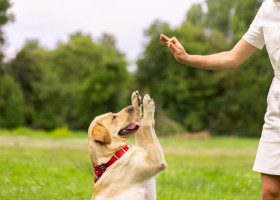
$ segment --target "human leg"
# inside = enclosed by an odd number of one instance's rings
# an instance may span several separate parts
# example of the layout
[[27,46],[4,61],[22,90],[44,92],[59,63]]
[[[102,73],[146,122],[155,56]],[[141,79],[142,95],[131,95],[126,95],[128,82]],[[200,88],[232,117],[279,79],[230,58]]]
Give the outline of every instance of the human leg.
[[280,175],[272,175],[261,173],[261,177],[262,191],[262,200],[280,200]]

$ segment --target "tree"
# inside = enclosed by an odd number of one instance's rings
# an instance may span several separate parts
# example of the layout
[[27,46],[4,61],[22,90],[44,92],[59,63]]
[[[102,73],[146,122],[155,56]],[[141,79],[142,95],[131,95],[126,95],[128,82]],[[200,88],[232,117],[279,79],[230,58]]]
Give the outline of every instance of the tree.
[[115,112],[122,108],[124,105],[128,105],[130,102],[130,93],[132,89],[130,82],[130,75],[126,68],[127,63],[123,54],[119,52],[115,45],[115,40],[113,36],[106,34],[104,34],[99,40],[98,44],[93,44],[94,48],[92,54],[88,54],[91,58],[91,64],[87,70],[86,75],[81,79],[80,83],[77,87],[76,99],[78,103],[77,106],[77,111],[80,115],[79,119],[81,127],[87,127],[89,120],[93,119],[93,117],[110,111]]
[[11,6],[11,4],[9,0],[0,0],[0,76],[4,74],[3,69],[2,63],[3,55],[2,49],[5,39],[4,34],[2,28],[4,25],[8,23],[8,21],[12,20],[14,15],[6,13]]
[[11,6],[10,0],[0,0],[0,127],[12,128],[18,126],[22,125],[24,123],[23,104],[23,96],[19,85],[14,82],[13,78],[6,74],[4,70],[5,70],[3,63],[3,58],[4,56],[2,50],[5,40],[5,36],[2,27],[10,21],[14,19],[12,14],[8,14],[8,10]]
[[153,94],[153,96],[164,111],[166,111],[167,115],[184,125],[189,130],[196,131],[207,127],[208,119],[207,106],[210,100],[215,93],[213,86],[213,72],[209,71],[205,71],[183,66],[174,61],[169,48],[164,48],[161,43],[158,42],[158,37],[159,33],[165,33],[168,35],[175,35],[191,54],[204,54],[208,52],[212,52],[214,48],[217,50],[221,50],[226,48],[228,44],[223,36],[217,32],[207,35],[202,28],[195,27],[187,22],[184,22],[181,27],[171,31],[167,25],[159,22],[155,22],[146,33],[150,37],[150,41],[147,46],[142,59],[139,59],[138,64],[138,70],[136,74],[136,79],[142,90],[146,90]]
[[206,13],[205,27],[212,29],[217,29],[221,32],[227,37],[230,32],[230,22],[231,10],[233,3],[233,1],[229,0],[206,0],[206,3],[208,8],[208,12]]
[[200,27],[204,25],[205,23],[205,14],[202,9],[201,4],[197,4],[193,5],[191,9],[187,14],[187,18],[188,22],[189,22],[194,25],[196,26],[200,26]]
[[264,50],[258,52],[235,71],[211,71],[196,69],[178,64],[173,58],[169,48],[164,48],[163,44],[158,42],[158,35],[161,33],[172,36],[176,36],[189,54],[210,54],[223,51],[230,50],[246,31],[253,19],[260,5],[260,1],[249,0],[245,2],[239,0],[235,1],[223,0],[206,0],[208,11],[203,13],[200,5],[194,5],[187,15],[185,22],[179,27],[172,30],[164,22],[155,22],[146,32],[149,39],[145,50],[142,57],[138,61],[138,69],[136,75],[136,79],[141,89],[152,93],[155,97],[156,101],[160,103],[160,108],[172,119],[181,123],[188,131],[195,131],[203,129],[210,129],[215,134],[221,135],[232,134],[246,136],[260,136],[266,105],[266,97],[269,86],[273,76],[273,72],[271,68],[265,67],[270,65],[267,54]]
[[24,124],[23,102],[23,95],[19,85],[18,84],[14,82],[13,78],[8,75],[4,75],[4,76],[0,78],[0,114],[1,112],[0,119],[0,127],[11,128],[13,128]]
[[[246,136],[258,136],[260,135],[263,122],[263,117],[266,107],[266,97],[269,86],[273,76],[272,69],[268,67],[270,64],[267,53],[264,49],[263,51],[255,53],[252,57],[242,65],[234,72],[227,72],[217,73],[216,86],[223,93],[213,100],[211,108],[216,108],[209,112],[211,112],[214,120],[212,125],[213,129],[216,133],[231,133]],[[230,4],[224,4],[224,0],[218,0],[218,7],[210,5],[210,1],[208,2],[208,14],[210,18],[210,13],[223,13],[223,14],[227,20],[225,26],[219,26],[219,19],[212,18],[213,27],[218,28],[218,30],[226,33],[224,28],[227,27],[227,36],[231,43],[231,48],[238,42],[248,29],[262,2],[262,1],[249,0],[245,2],[241,0],[234,1]],[[220,5],[222,8],[218,8]],[[227,6],[230,6],[229,10]],[[218,113],[216,107],[219,110]]]
[[47,50],[41,47],[37,41],[27,41],[25,45],[13,59],[7,64],[7,71],[20,86],[23,92],[25,105],[24,109],[26,125],[30,125],[46,129],[52,129],[58,126],[62,126],[66,125],[73,129],[81,128],[85,129],[93,118],[94,116],[111,111],[117,111],[123,104],[127,105],[132,85],[130,75],[126,68],[126,63],[124,55],[116,48],[114,37],[105,33],[98,41],[94,41],[90,36],[78,32],[71,35],[69,41],[65,43],[61,43],[53,50]]
[[35,110],[39,111],[43,104],[39,101],[38,93],[35,88],[35,85],[39,83],[42,79],[43,75],[43,67],[42,62],[44,54],[44,50],[39,47],[39,42],[30,40],[32,41],[27,41],[23,48],[17,53],[16,57],[11,60],[7,63],[7,67],[6,72],[7,73],[14,78],[15,82],[19,84],[24,95],[25,108],[24,111],[25,119],[28,124],[34,124],[38,117]]

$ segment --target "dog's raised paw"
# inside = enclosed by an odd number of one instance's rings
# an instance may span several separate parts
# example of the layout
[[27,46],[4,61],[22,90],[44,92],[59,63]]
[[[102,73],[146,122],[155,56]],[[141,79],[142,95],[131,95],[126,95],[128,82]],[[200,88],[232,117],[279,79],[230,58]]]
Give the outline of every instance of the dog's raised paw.
[[138,91],[134,91],[132,94],[132,104],[134,108],[141,107],[142,104],[142,100],[140,95]]
[[153,98],[152,100],[149,94],[146,94],[144,97],[144,109],[148,111],[153,111],[154,113],[155,108],[155,104],[153,100]]

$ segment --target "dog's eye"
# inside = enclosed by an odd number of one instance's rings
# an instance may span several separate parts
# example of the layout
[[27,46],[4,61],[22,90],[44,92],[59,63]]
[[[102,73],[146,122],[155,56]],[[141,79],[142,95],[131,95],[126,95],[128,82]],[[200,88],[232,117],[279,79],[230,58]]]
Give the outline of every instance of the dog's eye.
[[116,118],[115,114],[112,118],[112,120],[116,119]]

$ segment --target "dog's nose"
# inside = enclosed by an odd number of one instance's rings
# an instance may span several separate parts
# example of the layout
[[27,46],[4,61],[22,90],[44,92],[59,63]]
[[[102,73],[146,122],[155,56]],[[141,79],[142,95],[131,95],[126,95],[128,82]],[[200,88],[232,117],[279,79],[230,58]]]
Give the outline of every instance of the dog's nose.
[[132,105],[131,105],[127,107],[130,112],[134,112],[134,109]]

